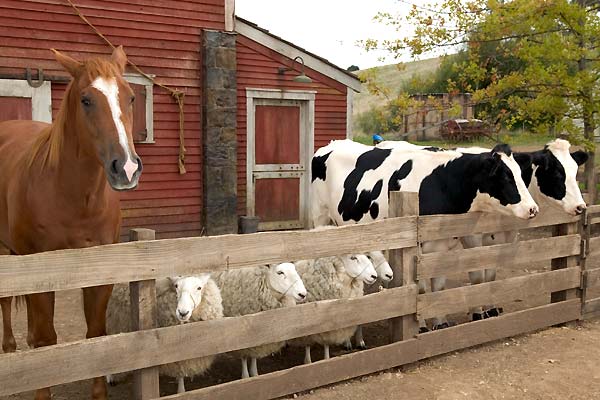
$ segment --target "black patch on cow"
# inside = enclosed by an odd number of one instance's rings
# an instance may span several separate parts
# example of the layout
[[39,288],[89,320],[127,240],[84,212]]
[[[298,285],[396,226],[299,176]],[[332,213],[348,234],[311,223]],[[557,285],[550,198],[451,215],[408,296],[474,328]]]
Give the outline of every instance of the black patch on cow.
[[427,147],[423,148],[423,150],[434,152],[446,151],[445,150],[445,149],[438,147],[432,146]]
[[371,205],[370,210],[369,210],[371,218],[375,220],[378,216],[379,214],[379,206],[377,202],[373,202]]
[[512,172],[501,159],[499,154],[482,153],[480,154],[464,154],[460,157],[434,169],[421,183],[419,193],[420,214],[426,215],[439,214],[450,214],[465,213],[470,209],[477,192],[486,193],[495,198],[503,205],[515,204],[521,201]]
[[562,200],[566,194],[566,173],[563,166],[550,150],[546,149],[531,153],[533,160],[533,164],[537,167],[535,174],[539,188],[541,193],[556,200]]
[[356,161],[355,168],[347,177],[344,182],[344,191],[341,199],[338,205],[338,212],[344,221],[352,220],[359,221],[370,209],[372,201],[380,195],[382,188],[383,181],[381,179],[376,183],[371,191],[363,190],[358,197],[357,188],[363,177],[366,172],[380,167],[384,161],[388,158],[391,153],[391,149],[372,148],[374,149],[367,151],[359,156]]
[[388,184],[388,199],[390,191],[399,191],[401,187],[400,181],[404,179],[408,176],[412,169],[412,164],[413,164],[412,160],[408,160],[403,164],[401,168],[395,171],[390,178]]
[[326,180],[326,171],[327,169],[326,162],[331,153],[330,152],[322,156],[313,156],[311,162],[312,178],[311,182],[315,182],[315,179],[320,179],[324,181]]
[[533,173],[533,156],[529,153],[519,152],[521,153],[514,153],[513,156],[516,162],[518,163],[521,170],[521,175],[524,182],[526,186],[529,186]]

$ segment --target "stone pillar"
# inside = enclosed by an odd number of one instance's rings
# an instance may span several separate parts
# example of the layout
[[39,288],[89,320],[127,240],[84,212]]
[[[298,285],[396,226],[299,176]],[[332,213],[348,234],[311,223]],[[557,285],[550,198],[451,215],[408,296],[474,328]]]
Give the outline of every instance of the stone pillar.
[[203,222],[206,234],[213,235],[237,233],[237,123],[236,34],[210,30],[203,30],[203,37],[203,144]]

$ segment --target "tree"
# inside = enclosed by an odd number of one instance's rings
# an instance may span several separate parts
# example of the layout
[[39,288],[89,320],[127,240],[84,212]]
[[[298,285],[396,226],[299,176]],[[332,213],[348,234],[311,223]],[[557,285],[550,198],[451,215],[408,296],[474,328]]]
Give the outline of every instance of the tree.
[[[591,197],[595,200],[594,151],[594,132],[599,123],[600,93],[599,85],[600,75],[600,0],[441,0],[432,4],[412,6],[407,20],[415,27],[414,36],[379,42],[371,39],[364,42],[365,49],[385,48],[396,57],[407,51],[414,57],[434,50],[463,51],[467,57],[454,65],[458,76],[448,81],[449,86],[473,92],[473,100],[494,112],[509,125],[518,121],[524,122],[538,130],[546,130],[553,126],[560,132],[565,132],[573,142],[585,145],[590,152],[590,157],[585,167],[586,185]],[[387,13],[380,13],[376,18],[382,23],[396,26],[399,33],[407,25],[405,20]]]

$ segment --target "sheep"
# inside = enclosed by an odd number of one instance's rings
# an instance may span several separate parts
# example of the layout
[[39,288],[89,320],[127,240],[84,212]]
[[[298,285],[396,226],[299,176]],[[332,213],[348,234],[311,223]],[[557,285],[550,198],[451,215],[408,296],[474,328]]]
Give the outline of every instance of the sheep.
[[[221,293],[215,281],[211,279],[210,274],[200,274],[202,275],[184,277],[180,276],[157,280],[157,310],[159,327],[171,326],[189,322],[204,321],[223,318],[223,309]],[[130,303],[129,284],[120,284],[115,286],[107,308],[107,333],[112,334],[131,331],[130,320]],[[185,393],[184,377],[192,377],[201,375],[209,369],[216,357],[212,355],[204,357],[165,364],[159,366],[159,374],[177,378],[178,382],[178,393]],[[112,385],[115,381],[114,376],[108,375],[106,380]]]
[[[377,275],[372,263],[365,254],[349,255],[319,258],[314,260],[303,260],[295,262],[298,271],[308,290],[308,302],[331,299],[353,298],[363,296],[364,283],[371,284],[376,281]],[[305,364],[311,363],[310,348],[311,343],[318,343],[324,345],[324,358],[329,359],[329,346],[343,343],[354,334],[356,327],[349,327],[291,340],[290,345],[305,347]]]
[[[217,273],[213,276],[221,291],[225,316],[232,317],[256,313],[271,309],[293,306],[298,302],[303,302],[307,295],[306,289],[293,263],[282,263],[282,264],[232,270]],[[258,376],[257,359],[265,357],[277,352],[284,346],[286,342],[278,342],[241,350],[234,352],[241,358],[242,368],[242,378],[253,376]],[[247,362],[250,357],[250,371]]]
[[[382,290],[382,288],[387,288],[388,284],[393,278],[393,271],[382,251],[373,251],[365,254],[373,264],[377,273],[378,281],[382,284],[377,286],[377,290]],[[357,348],[362,349],[366,349],[366,345],[363,336],[362,327],[360,324],[356,330],[354,337]],[[348,350],[352,350],[352,346],[351,337],[345,342],[344,347]],[[367,292],[366,287],[365,289],[365,295]]]

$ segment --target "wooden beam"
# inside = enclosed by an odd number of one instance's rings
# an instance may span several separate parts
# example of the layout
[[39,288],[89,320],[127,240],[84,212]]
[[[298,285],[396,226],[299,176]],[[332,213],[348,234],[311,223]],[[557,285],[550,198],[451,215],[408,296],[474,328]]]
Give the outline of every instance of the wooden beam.
[[585,289],[596,288],[600,286],[600,268],[594,268],[596,269],[591,269],[583,271],[584,276],[583,277],[583,286]]
[[[281,308],[235,318],[228,318],[146,330],[83,340],[14,353],[0,354],[0,396],[111,374],[135,370],[192,358],[202,357],[328,331],[345,327],[373,322],[416,312],[416,285],[411,285],[353,299],[331,300],[299,305],[289,308]],[[48,368],[49,365],[60,365],[59,374],[55,368]]]
[[581,248],[581,235],[572,235],[524,241],[508,244],[504,244],[474,248],[424,254],[420,255],[418,261],[418,279],[442,276],[452,273],[458,273],[479,270],[486,268],[500,268],[550,259],[580,254]]
[[[155,280],[138,281],[130,282],[130,299],[131,325],[132,331],[138,331],[156,328],[158,326],[157,315],[157,305]],[[158,367],[149,367],[134,372],[133,389],[133,398],[136,400],[145,400],[160,397],[159,382],[159,372]],[[155,230],[138,228],[130,230],[130,241],[155,240]]]
[[[390,283],[390,287],[397,287],[415,284],[416,275],[415,264],[418,249],[416,246],[409,248],[390,250],[390,264],[394,274],[394,278]],[[413,216],[419,215],[419,202],[418,193],[394,191],[396,192],[390,192],[390,217]],[[416,319],[416,314],[390,319],[390,342],[405,340],[414,337],[418,332],[418,322]]]
[[396,219],[387,219],[367,224],[351,225],[323,231],[301,231],[269,232],[241,235],[226,235],[210,237],[196,237],[124,243],[80,249],[72,249],[21,256],[0,256],[0,297],[70,289],[141,280],[157,279],[175,275],[191,275],[205,272],[254,266],[289,261],[393,248],[411,247],[416,245],[416,216]]
[[415,338],[367,350],[336,357],[267,374],[252,378],[235,381],[162,398],[166,400],[202,400],[247,398],[252,399],[272,399],[388,369],[434,356],[562,323],[577,319],[580,315],[580,306],[577,299],[565,302],[542,306],[497,317],[461,325],[420,335]]
[[579,287],[581,270],[578,266],[566,269],[538,273],[501,280],[418,295],[417,302],[417,313],[420,318],[427,318],[459,312],[466,311],[471,307],[475,307],[484,304],[499,304],[517,300],[526,300],[531,296],[535,294],[553,292]]
[[587,209],[588,214],[591,214],[600,213],[600,205],[589,205],[588,204]]
[[424,241],[466,236],[478,233],[495,232],[521,229],[575,222],[580,220],[581,216],[571,216],[563,212],[551,210],[547,210],[531,220],[524,220],[513,217],[497,214],[475,212],[455,215],[432,215],[419,217],[419,241]]
[[582,313],[585,315],[594,314],[600,313],[600,298],[593,298],[595,299],[588,300],[583,303]]

